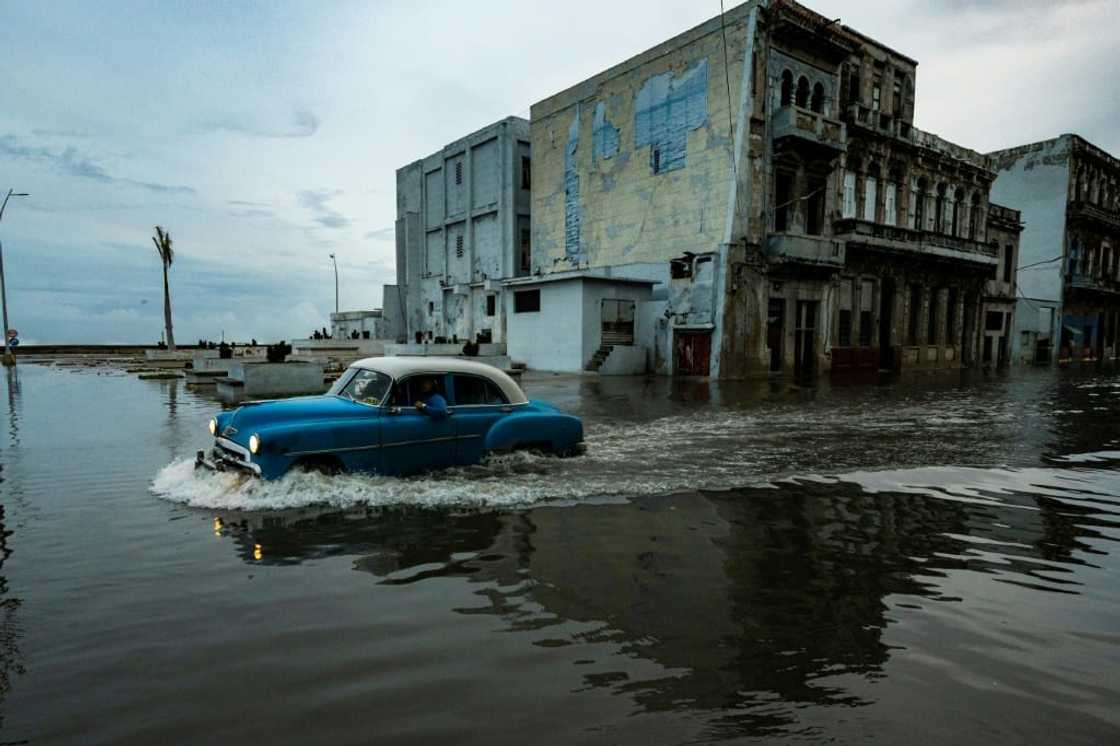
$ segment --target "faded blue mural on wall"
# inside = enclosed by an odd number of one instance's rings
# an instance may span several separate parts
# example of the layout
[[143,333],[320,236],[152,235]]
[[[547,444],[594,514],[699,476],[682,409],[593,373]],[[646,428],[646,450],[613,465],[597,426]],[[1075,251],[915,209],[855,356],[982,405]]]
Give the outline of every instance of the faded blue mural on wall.
[[677,77],[668,72],[647,79],[639,91],[635,101],[635,148],[650,146],[650,165],[655,173],[684,168],[686,164],[687,137],[689,132],[706,124],[708,116],[708,59],[704,58]]
[[577,104],[574,118],[569,130],[569,135],[565,153],[564,180],[565,202],[565,253],[568,258],[578,262],[580,251],[580,235],[581,219],[580,196],[579,192],[580,184],[576,160],[576,155],[579,142],[580,108]]
[[606,102],[600,101],[596,106],[593,119],[592,140],[592,161],[593,165],[599,158],[607,159],[618,154],[620,142],[620,131],[606,117]]

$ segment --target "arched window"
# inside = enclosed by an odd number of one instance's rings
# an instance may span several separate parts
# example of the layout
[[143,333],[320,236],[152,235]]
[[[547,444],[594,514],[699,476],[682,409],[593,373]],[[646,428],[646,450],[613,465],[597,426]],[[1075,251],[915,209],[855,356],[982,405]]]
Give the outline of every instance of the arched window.
[[796,92],[796,105],[803,108],[808,108],[809,98],[809,84],[808,80],[805,76],[801,76],[798,81]]
[[962,188],[958,188],[954,193],[952,201],[951,216],[951,228],[950,235],[957,236],[961,235],[961,213],[964,208],[964,202],[965,196]]
[[981,217],[980,212],[980,197],[978,193],[973,193],[971,199],[969,219],[968,238],[971,240],[977,240],[978,230],[978,226]]
[[915,187],[914,192],[910,197],[913,207],[914,219],[914,230],[923,231],[926,229],[926,204],[928,192],[928,181],[924,176],[917,180]]
[[935,203],[934,226],[934,231],[938,233],[945,233],[945,219],[946,196],[947,186],[943,183],[938,185]]
[[884,198],[883,223],[891,226],[898,225],[898,190],[903,178],[899,169],[896,167],[890,170],[886,183],[884,185]]
[[792,103],[793,87],[793,78],[792,74],[789,70],[785,70],[782,74],[781,91],[781,106],[788,106]]
[[811,110],[818,113],[823,113],[824,105],[824,86],[819,82],[814,85],[810,106]]

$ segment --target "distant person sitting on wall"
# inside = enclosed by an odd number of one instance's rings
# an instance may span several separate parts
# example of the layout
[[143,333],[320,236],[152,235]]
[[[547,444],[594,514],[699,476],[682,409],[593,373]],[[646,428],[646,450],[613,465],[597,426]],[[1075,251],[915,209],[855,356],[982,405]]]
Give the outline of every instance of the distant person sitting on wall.
[[430,378],[424,378],[420,384],[420,393],[415,405],[416,409],[435,420],[442,419],[447,416],[447,402],[436,390],[435,381]]

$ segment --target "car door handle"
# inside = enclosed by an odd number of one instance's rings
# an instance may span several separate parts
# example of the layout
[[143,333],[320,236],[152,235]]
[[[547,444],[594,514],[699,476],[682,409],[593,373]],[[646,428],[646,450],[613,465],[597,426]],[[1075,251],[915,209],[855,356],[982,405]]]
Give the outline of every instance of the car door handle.
[[500,407],[500,411],[504,413],[509,413],[513,411],[513,407],[509,405],[505,405]]

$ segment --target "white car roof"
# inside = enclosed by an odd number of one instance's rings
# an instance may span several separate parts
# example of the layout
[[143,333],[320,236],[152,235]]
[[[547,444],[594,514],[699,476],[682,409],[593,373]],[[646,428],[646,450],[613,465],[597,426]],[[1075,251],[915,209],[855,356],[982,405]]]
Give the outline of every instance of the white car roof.
[[429,356],[386,356],[361,359],[350,366],[380,372],[397,379],[416,374],[425,374],[461,373],[481,376],[493,382],[502,392],[511,405],[526,403],[528,399],[514,380],[504,372],[496,367],[462,358]]

